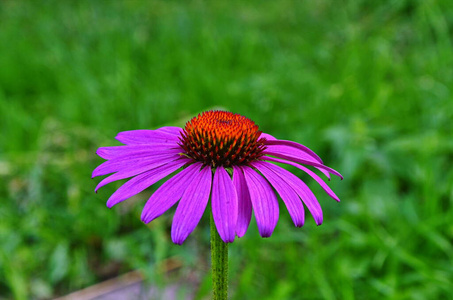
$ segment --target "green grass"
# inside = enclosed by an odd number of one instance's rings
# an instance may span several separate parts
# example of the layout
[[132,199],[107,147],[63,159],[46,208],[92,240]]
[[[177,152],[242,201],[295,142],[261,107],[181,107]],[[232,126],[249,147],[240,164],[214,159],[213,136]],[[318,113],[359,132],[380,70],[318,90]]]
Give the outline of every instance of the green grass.
[[[294,228],[284,206],[275,232],[270,239],[260,239],[254,221],[245,237],[230,245],[230,293],[232,299],[442,299],[451,297],[453,270],[453,170],[450,165],[453,158],[452,124],[453,114],[453,8],[448,1],[389,1],[372,3],[368,1],[283,1],[240,2],[166,1],[39,1],[3,1],[0,5],[0,181],[0,299],[42,299],[65,294],[133,269],[142,269],[151,282],[161,285],[195,273],[200,282],[197,299],[209,296],[209,227],[207,215],[182,247],[171,244],[169,235],[172,213],[168,213],[146,226],[139,221],[140,210],[153,189],[110,210],[104,206],[108,197],[121,183],[109,185],[95,195],[91,172],[102,160],[94,155],[97,147],[117,144],[113,138],[118,131],[182,124],[199,111],[220,107],[245,115],[257,122],[262,130],[279,138],[297,141],[315,150],[327,164],[343,173],[345,180],[332,179],[330,185],[343,201],[337,204],[300,171],[290,170],[305,179],[320,201],[324,211],[324,224],[317,228],[310,217],[302,229]],[[162,276],[161,263],[170,256],[184,265],[173,277]]]

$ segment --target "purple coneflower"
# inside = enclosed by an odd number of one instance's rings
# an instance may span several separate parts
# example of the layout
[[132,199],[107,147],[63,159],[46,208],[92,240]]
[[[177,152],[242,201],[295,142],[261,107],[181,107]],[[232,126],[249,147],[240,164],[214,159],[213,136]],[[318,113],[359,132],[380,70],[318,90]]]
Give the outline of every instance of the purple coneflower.
[[342,177],[340,173],[324,165],[319,156],[305,146],[291,141],[277,139],[266,133],[262,133],[253,121],[241,115],[222,111],[207,111],[191,119],[184,128],[174,127],[164,127],[154,130],[136,130],[121,132],[115,138],[125,146],[102,147],[98,149],[97,154],[107,160],[93,171],[93,177],[114,173],[101,181],[95,190],[114,181],[133,177],[111,195],[107,202],[109,208],[139,193],[163,178],[179,170],[180,171],[158,188],[146,203],[141,216],[143,222],[148,223],[161,215],[179,201],[173,220],[171,234],[174,243],[182,244],[200,221],[210,198],[213,217],[218,233],[224,242],[234,242],[235,236],[242,237],[248,228],[253,210],[261,237],[270,237],[279,218],[279,208],[276,191],[286,206],[295,226],[300,227],[304,224],[304,204],[313,216],[317,225],[321,225],[323,218],[321,208],[314,194],[303,181],[290,172],[272,163],[276,162],[291,165],[304,171],[316,180],[331,198],[340,200],[321,178],[303,165],[312,166],[330,178],[330,173]]

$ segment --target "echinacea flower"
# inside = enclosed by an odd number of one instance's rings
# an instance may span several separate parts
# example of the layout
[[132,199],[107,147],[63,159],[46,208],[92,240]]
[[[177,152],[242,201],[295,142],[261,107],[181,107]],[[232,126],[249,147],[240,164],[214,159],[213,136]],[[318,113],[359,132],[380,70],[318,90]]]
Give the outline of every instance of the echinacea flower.
[[340,173],[324,165],[322,160],[311,150],[305,146],[291,141],[279,140],[268,134],[262,133],[253,121],[241,115],[223,111],[207,111],[191,119],[184,128],[174,127],[164,127],[154,130],[136,130],[121,132],[115,137],[124,146],[102,147],[97,150],[98,155],[107,160],[93,171],[93,177],[114,173],[101,181],[95,190],[111,182],[132,177],[110,196],[107,202],[109,208],[139,193],[163,178],[180,170],[154,192],[146,203],[141,216],[143,222],[148,223],[160,216],[179,201],[172,223],[171,235],[173,243],[182,244],[199,222],[210,199],[213,217],[218,233],[224,242],[233,242],[236,236],[241,237],[245,234],[250,222],[253,210],[260,235],[265,238],[271,236],[279,217],[279,208],[276,191],[285,205],[295,226],[300,227],[304,224],[304,205],[308,208],[317,225],[321,225],[323,218],[321,207],[313,193],[303,181],[287,170],[271,162],[275,162],[291,165],[304,171],[319,183],[329,196],[338,201],[339,199],[323,180],[311,170],[302,165],[312,166],[330,178],[330,173],[342,177]]

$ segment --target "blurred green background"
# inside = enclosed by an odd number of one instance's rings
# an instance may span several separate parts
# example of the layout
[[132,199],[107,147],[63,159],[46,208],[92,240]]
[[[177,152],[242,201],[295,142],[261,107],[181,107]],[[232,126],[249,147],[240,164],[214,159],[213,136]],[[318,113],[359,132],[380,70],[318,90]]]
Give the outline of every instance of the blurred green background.
[[[282,205],[280,220],[271,239],[260,238],[253,220],[247,234],[230,246],[230,299],[452,299],[453,263],[453,141],[452,137],[453,99],[453,7],[450,0],[406,1],[186,1],[4,1],[0,2],[0,181],[0,299],[45,299],[63,295],[132,270],[141,270],[152,284],[162,287],[179,280],[194,280],[196,289],[182,286],[180,294],[192,292],[198,300],[210,295],[208,214],[183,246],[172,245],[169,235],[173,212],[169,212],[147,226],[138,219],[146,199],[158,185],[110,210],[104,205],[109,196],[121,183],[113,183],[94,194],[97,179],[90,180],[92,170],[103,161],[94,152],[100,146],[118,145],[113,138],[120,131],[174,125],[180,126],[199,111],[220,107],[252,118],[264,132],[307,145],[321,156],[326,164],[340,171],[346,179],[333,178],[329,184],[343,202],[335,203],[313,180],[297,170],[289,169],[308,182],[324,209],[324,225],[317,227],[310,216],[302,229],[295,228]],[[168,257],[181,266],[170,274],[164,271]]]

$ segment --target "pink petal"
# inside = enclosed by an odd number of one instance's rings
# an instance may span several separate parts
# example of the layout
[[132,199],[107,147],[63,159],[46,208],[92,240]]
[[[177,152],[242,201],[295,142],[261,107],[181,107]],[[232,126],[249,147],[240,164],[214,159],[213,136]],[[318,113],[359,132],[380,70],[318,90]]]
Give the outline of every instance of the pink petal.
[[[315,163],[320,163],[319,161],[300,149],[294,148],[284,145],[278,145],[266,144],[266,149],[263,153],[274,153],[286,155],[290,155],[296,157]],[[271,143],[276,141],[269,141],[266,143]]]
[[285,204],[292,219],[296,227],[301,227],[304,223],[304,208],[301,200],[297,194],[288,184],[288,183],[271,169],[267,166],[271,163],[257,161],[257,162],[252,163],[252,166],[258,169],[271,184],[275,189]]
[[191,160],[185,158],[167,164],[158,168],[153,169],[136,176],[128,181],[117,190],[111,195],[107,202],[107,206],[110,208],[118,203],[127,199],[139,193],[158,181],[172,173],[183,166],[185,164]]
[[139,164],[143,164],[147,163],[152,164],[156,162],[166,161],[174,157],[181,157],[179,154],[181,150],[166,150],[156,154],[152,154],[150,153],[145,156],[140,156],[134,155],[112,159],[104,162],[95,169],[92,174],[92,178],[120,171],[122,171],[127,168]]
[[264,138],[269,141],[272,140],[276,140],[276,138],[269,134],[265,133],[261,133],[260,137],[259,138],[259,139]]
[[167,127],[162,127],[158,129],[157,130],[161,132],[170,134],[178,137],[178,139],[180,135],[183,130],[182,128],[173,126],[165,126]]
[[182,152],[184,151],[176,142],[171,144],[165,143],[149,145],[134,145],[120,146],[102,147],[97,149],[96,153],[101,157],[108,160],[128,156],[151,155],[155,155],[164,153],[167,151],[178,149]]
[[246,232],[248,228],[249,224],[251,220],[252,210],[252,206],[248,189],[243,172],[241,167],[233,166],[233,183],[235,187],[238,197],[238,216],[236,228],[236,235],[241,238]]
[[302,170],[308,174],[317,181],[330,197],[337,201],[340,201],[339,197],[333,192],[330,188],[317,174],[313,172],[309,169],[303,166],[296,163],[279,159],[270,157],[262,157],[264,160],[277,162],[291,165],[296,167]]
[[268,155],[272,155],[287,160],[299,163],[304,164],[310,165],[319,168],[317,169],[322,169],[327,171],[333,174],[338,176],[342,179],[344,178],[343,177],[340,173],[335,170],[324,165],[316,162],[306,160],[296,156],[289,154],[283,154],[279,152],[273,152],[268,150],[270,149],[266,149],[263,153]]
[[238,215],[238,201],[235,187],[227,171],[222,167],[217,167],[214,175],[211,200],[212,202],[212,208],[213,218],[220,236],[225,243],[234,242],[235,236],[236,226]]
[[321,224],[323,220],[322,210],[320,205],[313,193],[305,183],[296,176],[290,172],[276,165],[270,163],[266,163],[266,167],[271,170],[287,182],[290,187],[297,193],[307,207],[314,218],[317,225]]
[[270,140],[266,141],[265,145],[271,145],[284,146],[301,150],[306,153],[310,156],[315,159],[320,163],[324,163],[323,162],[319,156],[313,151],[307,147],[301,144],[292,141],[282,140]]
[[[308,149],[310,153],[311,152],[315,155],[315,159],[322,163],[322,160],[311,150],[300,144],[294,142],[282,140],[278,140],[274,137],[268,134],[264,133],[262,133],[260,137],[261,138],[265,138],[266,140],[265,144],[274,144],[278,145],[279,144],[284,144],[291,145],[297,148],[302,147],[304,151]],[[324,174],[326,175],[329,180],[330,180],[330,174],[326,171],[323,169],[316,168],[318,169]]]
[[148,171],[158,168],[163,165],[182,158],[179,154],[173,154],[172,156],[168,156],[159,160],[146,161],[139,163],[133,164],[121,170],[116,173],[111,175],[104,179],[99,183],[95,189],[95,192],[97,192],[99,188],[109,183],[119,180],[131,177],[142,173]]
[[194,163],[183,170],[167,181],[158,189],[153,194],[147,202],[142,212],[141,218],[143,222],[148,223],[161,215],[176,203],[181,198],[185,191],[190,185],[200,169],[202,165],[201,163]]
[[262,237],[270,237],[277,223],[279,215],[279,210],[277,198],[272,188],[266,180],[254,170],[249,167],[245,166],[241,167],[244,172],[245,177],[249,191],[252,204],[259,232]]
[[[212,176],[211,167],[205,167],[199,172],[195,176],[193,180],[184,193],[177,207],[173,220],[171,233],[172,241],[176,244],[182,244],[188,236],[195,228],[199,222],[204,212],[209,199],[211,188]],[[194,170],[195,174],[198,171]]]
[[177,128],[180,132],[182,128],[174,127],[167,128],[163,127],[155,130],[135,130],[120,132],[116,137],[117,140],[124,144],[129,145],[145,144],[168,143],[178,142],[178,135],[174,134],[177,132],[174,128]]

